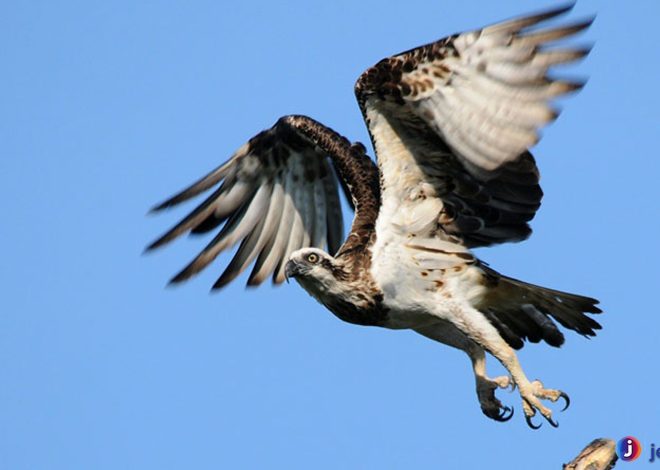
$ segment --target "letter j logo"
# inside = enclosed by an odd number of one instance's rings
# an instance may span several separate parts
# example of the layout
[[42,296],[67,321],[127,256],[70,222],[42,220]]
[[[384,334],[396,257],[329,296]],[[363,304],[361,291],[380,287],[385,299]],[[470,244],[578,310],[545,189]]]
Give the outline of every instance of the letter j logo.
[[642,448],[640,442],[635,438],[631,436],[626,436],[618,441],[616,448],[616,450],[618,457],[627,462],[633,461],[639,457],[641,453]]

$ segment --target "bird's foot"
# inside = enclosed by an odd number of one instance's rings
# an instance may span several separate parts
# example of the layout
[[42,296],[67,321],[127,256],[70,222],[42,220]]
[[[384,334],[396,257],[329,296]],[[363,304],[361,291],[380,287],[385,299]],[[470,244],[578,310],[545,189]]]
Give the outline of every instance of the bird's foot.
[[532,418],[536,415],[537,411],[546,419],[551,426],[558,427],[558,423],[553,419],[551,410],[542,405],[541,400],[548,400],[552,402],[557,402],[561,397],[565,402],[564,408],[560,411],[566,410],[570,404],[570,400],[567,394],[559,390],[548,389],[544,388],[542,383],[537,379],[526,386],[520,386],[520,392],[523,402],[523,409],[527,423],[532,429],[537,429],[541,427],[541,424],[536,425],[532,422]]
[[477,394],[483,413],[488,417],[497,421],[504,422],[509,420],[513,415],[514,411],[512,407],[505,406],[495,397],[495,392],[498,388],[505,389],[511,387],[511,391],[515,388],[515,384],[509,376],[500,376],[495,378],[481,377],[477,377]]

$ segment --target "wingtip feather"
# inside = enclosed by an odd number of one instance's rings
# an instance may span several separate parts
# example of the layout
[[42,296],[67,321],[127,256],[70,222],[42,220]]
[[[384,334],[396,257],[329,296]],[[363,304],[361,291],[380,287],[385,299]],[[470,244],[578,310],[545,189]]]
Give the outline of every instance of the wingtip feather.
[[262,283],[250,277],[246,283],[246,288],[256,288]]
[[184,269],[177,274],[168,281],[168,286],[173,286],[181,283],[188,279],[190,276],[185,273],[187,269]]
[[149,209],[147,213],[148,215],[153,214],[155,214],[164,210],[172,206],[171,202],[170,204],[170,199],[167,200],[153,206]]
[[515,32],[567,13],[573,9],[576,3],[575,1],[572,1],[547,10],[532,14],[514,18],[500,22],[484,28],[484,32],[489,33],[505,31]]
[[210,261],[203,257],[204,252],[202,252],[182,270],[169,280],[169,284],[178,284],[183,282],[189,279],[200,272]]
[[588,80],[587,78],[578,79],[564,80],[564,79],[552,81],[550,85],[548,85],[548,92],[551,97],[558,97],[567,94],[579,92],[586,84]]
[[155,247],[154,244],[156,242],[152,242],[152,243],[145,247],[142,252],[141,255],[144,256],[149,254],[154,250],[156,249],[156,245]]
[[223,288],[231,282],[240,274],[240,270],[234,270],[230,269],[231,264],[220,276],[214,283],[211,288],[212,292],[221,290]]
[[223,289],[228,283],[228,282],[223,283],[219,283],[217,280],[211,287],[209,291],[211,293],[216,293]]
[[176,237],[169,231],[163,235],[152,242],[144,249],[144,253],[151,252],[165,245],[171,241]]
[[559,16],[563,15],[573,10],[577,2],[575,1],[571,1],[565,3],[541,12],[534,14],[529,17],[531,19],[535,19],[534,24]]

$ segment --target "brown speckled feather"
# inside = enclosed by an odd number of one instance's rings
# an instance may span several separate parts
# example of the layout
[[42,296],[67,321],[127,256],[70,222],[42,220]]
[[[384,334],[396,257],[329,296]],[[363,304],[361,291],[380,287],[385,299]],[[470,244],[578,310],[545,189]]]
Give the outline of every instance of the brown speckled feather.
[[569,11],[570,6],[510,21],[473,31],[454,35],[382,60],[361,75],[355,86],[356,95],[374,140],[374,134],[369,112],[381,113],[410,150],[425,177],[445,203],[445,212],[441,221],[447,233],[461,237],[466,246],[474,247],[525,239],[531,232],[528,222],[535,216],[543,194],[539,184],[539,173],[534,160],[528,149],[538,141],[538,129],[556,118],[558,113],[548,104],[551,99],[580,88],[582,83],[552,79],[546,74],[551,66],[581,59],[589,50],[577,48],[547,50],[543,47],[549,42],[576,34],[589,26],[591,20],[563,27],[529,31],[529,27]]

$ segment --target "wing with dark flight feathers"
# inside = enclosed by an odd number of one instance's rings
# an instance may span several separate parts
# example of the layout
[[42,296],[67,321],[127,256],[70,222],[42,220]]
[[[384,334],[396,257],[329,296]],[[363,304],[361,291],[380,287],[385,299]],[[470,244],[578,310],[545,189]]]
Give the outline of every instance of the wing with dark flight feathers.
[[186,280],[206,267],[222,252],[240,242],[237,252],[213,288],[220,288],[234,279],[256,259],[247,285],[259,285],[271,274],[275,283],[284,281],[284,265],[293,251],[306,247],[328,248],[329,252],[336,253],[343,241],[343,227],[337,180],[332,162],[341,156],[334,154],[353,147],[347,140],[319,123],[303,116],[288,116],[280,119],[271,129],[261,132],[244,145],[226,162],[189,187],[155,207],[151,211],[159,211],[170,208],[212,189],[211,194],[186,217],[147,247],[147,251],[157,248],[186,233],[202,233],[212,231],[224,223],[218,233],[193,261],[170,281],[176,283]]
[[[453,35],[433,43],[384,59],[364,73],[356,82],[356,95],[370,130],[375,146],[379,147],[377,126],[385,119],[412,154],[424,177],[422,181],[431,185],[444,203],[444,227],[446,232],[460,237],[467,246],[474,247],[524,239],[531,233],[528,223],[534,216],[542,198],[538,169],[528,149],[539,140],[538,129],[556,119],[558,112],[549,104],[553,99],[581,88],[582,83],[548,77],[548,70],[554,66],[578,60],[588,53],[588,48],[569,47],[565,48],[547,47],[554,41],[572,36],[588,27],[593,20],[544,29],[534,27],[571,9],[570,5],[542,13],[500,23],[478,30]],[[377,159],[397,157],[383,152],[377,152]],[[382,171],[397,166],[380,163]],[[390,142],[381,143],[385,149],[392,147]]]

